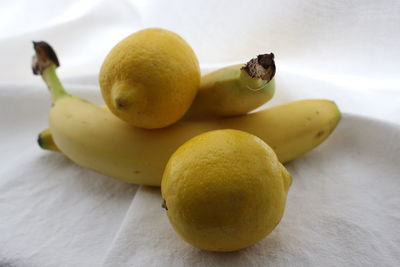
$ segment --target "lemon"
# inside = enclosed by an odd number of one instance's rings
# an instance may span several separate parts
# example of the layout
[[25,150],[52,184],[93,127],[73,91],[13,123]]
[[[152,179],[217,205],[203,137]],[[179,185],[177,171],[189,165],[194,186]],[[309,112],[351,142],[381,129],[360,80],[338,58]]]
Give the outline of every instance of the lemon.
[[143,128],[161,128],[169,125],[180,119],[191,105],[198,89],[200,81],[200,72],[198,60],[194,52],[187,42],[175,33],[164,29],[156,28],[148,28],[132,34],[121,41],[109,52],[100,69],[99,80],[102,95],[106,104],[113,113],[121,119],[132,125]]
[[207,132],[192,138],[176,150],[167,163],[162,180],[161,188],[169,220],[177,233],[187,242],[203,250],[220,251],[232,251],[247,247],[261,240],[277,226],[283,216],[288,189],[291,183],[291,176],[285,168],[278,160],[272,149],[258,137],[242,131],[226,129]]

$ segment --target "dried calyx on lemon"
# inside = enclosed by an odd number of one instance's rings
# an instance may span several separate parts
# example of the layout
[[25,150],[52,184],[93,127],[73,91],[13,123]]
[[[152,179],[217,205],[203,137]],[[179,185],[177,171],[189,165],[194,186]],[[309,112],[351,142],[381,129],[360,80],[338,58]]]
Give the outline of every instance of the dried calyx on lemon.
[[277,226],[283,216],[288,190],[292,181],[291,176],[268,145],[257,137],[246,132],[235,130],[217,130],[204,133],[191,139],[181,146],[171,157],[165,169],[161,186],[164,203],[170,222],[178,234],[187,242],[203,250],[220,251],[232,251],[247,247],[261,240]]
[[111,50],[105,59],[100,70],[99,81],[102,94],[106,104],[115,115],[126,122],[137,127],[153,129],[165,127],[179,120],[185,113],[192,103],[200,83],[200,72],[198,60],[194,52],[187,42],[177,34],[167,30],[158,28],[148,28],[132,34],[121,41]]

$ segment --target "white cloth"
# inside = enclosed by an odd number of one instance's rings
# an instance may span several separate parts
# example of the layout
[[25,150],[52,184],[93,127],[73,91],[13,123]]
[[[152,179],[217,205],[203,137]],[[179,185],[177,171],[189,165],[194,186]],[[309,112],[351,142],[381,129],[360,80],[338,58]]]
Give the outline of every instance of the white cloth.
[[[400,127],[400,80],[398,73],[400,66],[400,15],[400,1],[217,1],[70,1],[16,1],[3,2],[0,7],[0,127],[0,266],[293,266],[400,266],[400,180]],[[47,115],[50,105],[50,97],[41,79],[33,76],[29,68],[32,54],[32,40],[45,40],[54,46],[61,62],[59,75],[71,93],[98,103],[102,102],[97,83],[97,74],[104,56],[120,39],[137,30],[154,26],[167,28],[180,34],[190,43],[197,54],[204,72],[225,65],[243,62],[260,53],[275,52],[277,67],[277,95],[265,107],[302,98],[330,98],[338,104],[344,115],[339,127],[327,141],[315,150],[287,165],[294,178],[283,220],[267,238],[252,247],[233,253],[215,253],[200,251],[183,242],[172,229],[162,208],[159,189],[125,184],[77,166],[60,154],[43,151],[36,144],[37,134],[47,127]],[[371,118],[354,116],[349,113]]]

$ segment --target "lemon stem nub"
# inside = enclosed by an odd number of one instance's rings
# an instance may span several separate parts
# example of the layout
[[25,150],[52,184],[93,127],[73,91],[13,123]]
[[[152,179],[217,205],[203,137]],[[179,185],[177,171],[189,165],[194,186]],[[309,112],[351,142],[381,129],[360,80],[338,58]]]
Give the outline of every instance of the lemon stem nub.
[[111,96],[113,103],[114,107],[118,110],[128,110],[131,105],[132,105],[132,101],[135,97],[134,92],[135,94],[135,90],[132,90],[129,85],[123,82],[118,82],[112,87]]
[[63,86],[56,73],[56,68],[60,65],[57,57],[55,52],[50,45],[45,42],[42,41],[38,42],[33,42],[35,53],[32,59],[32,70],[35,75],[41,75],[43,79],[47,85],[50,91],[53,103],[59,99],[64,96],[68,96],[68,94],[65,90]]

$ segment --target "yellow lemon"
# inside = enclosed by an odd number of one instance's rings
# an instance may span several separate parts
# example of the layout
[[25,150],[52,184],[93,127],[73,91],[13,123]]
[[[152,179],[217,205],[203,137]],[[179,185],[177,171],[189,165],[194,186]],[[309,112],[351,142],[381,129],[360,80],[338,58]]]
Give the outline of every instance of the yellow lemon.
[[206,132],[191,139],[177,149],[168,162],[163,175],[161,187],[164,203],[170,222],[178,234],[187,242],[203,250],[220,251],[232,251],[247,247],[261,240],[277,226],[283,216],[288,189],[291,183],[291,176],[285,168],[278,160],[272,149],[258,137],[242,131],[226,129]]
[[109,52],[102,65],[99,76],[99,81],[102,94],[106,104],[113,113],[121,119],[132,125],[143,128],[161,128],[169,125],[180,119],[191,105],[198,89],[200,81],[200,72],[198,60],[194,52],[187,42],[175,33],[164,29],[156,28],[149,28],[137,32],[127,37],[121,41]]

